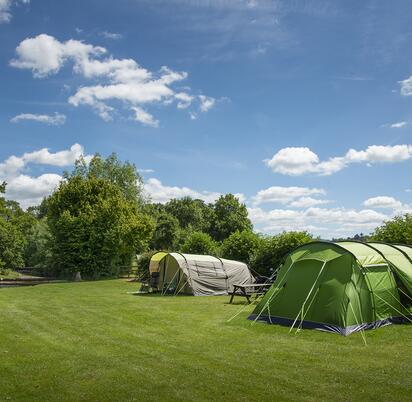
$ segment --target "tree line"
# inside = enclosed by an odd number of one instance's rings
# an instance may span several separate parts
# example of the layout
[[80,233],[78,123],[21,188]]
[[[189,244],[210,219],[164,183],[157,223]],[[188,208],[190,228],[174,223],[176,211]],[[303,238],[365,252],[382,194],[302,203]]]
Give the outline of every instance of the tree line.
[[[149,258],[156,250],[173,251],[196,254],[208,254],[245,262],[256,272],[268,276],[280,263],[285,255],[295,247],[313,240],[313,236],[307,232],[286,232],[273,236],[265,236],[254,232],[245,204],[241,203],[233,194],[222,195],[213,204],[188,197],[171,200],[165,204],[153,203],[144,191],[143,180],[132,163],[120,161],[114,153],[106,158],[96,154],[88,164],[83,158],[77,160],[71,172],[65,172],[62,181],[51,195],[43,199],[40,205],[23,210],[17,202],[4,199],[7,183],[0,184],[0,273],[25,266],[33,267],[54,276],[70,277],[79,271],[83,277],[94,279],[117,276],[123,267],[130,267],[136,259],[136,255],[140,255],[140,269],[145,272]],[[386,222],[370,236],[375,240],[412,244],[412,215],[405,215]]]

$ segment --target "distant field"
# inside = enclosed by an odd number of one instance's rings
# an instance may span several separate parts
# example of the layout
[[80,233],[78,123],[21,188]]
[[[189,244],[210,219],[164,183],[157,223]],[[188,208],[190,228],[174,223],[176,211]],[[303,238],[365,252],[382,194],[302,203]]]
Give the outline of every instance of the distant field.
[[308,330],[290,336],[287,328],[273,325],[257,324],[252,327],[245,311],[230,323],[226,321],[240,309],[241,305],[227,305],[228,297],[174,297],[134,296],[126,293],[137,289],[137,285],[120,280],[42,285],[34,287],[0,289],[0,400],[41,401],[112,401],[181,400],[204,401],[209,400],[242,401],[287,400],[293,401],[350,400],[406,401],[412,399],[412,325],[393,326],[366,332],[368,347],[364,346],[361,336],[357,334],[348,337]]

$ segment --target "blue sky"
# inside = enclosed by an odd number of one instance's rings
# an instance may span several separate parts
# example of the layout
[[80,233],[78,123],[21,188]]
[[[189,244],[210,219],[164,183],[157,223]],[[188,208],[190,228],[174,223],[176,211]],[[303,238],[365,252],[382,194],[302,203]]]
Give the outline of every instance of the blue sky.
[[146,191],[154,201],[165,202],[171,197],[189,195],[211,201],[221,193],[234,192],[246,202],[256,229],[266,233],[305,229],[325,238],[370,232],[385,219],[412,210],[410,173],[412,162],[412,60],[410,54],[412,38],[412,5],[407,0],[394,3],[377,1],[156,0],[80,1],[0,0],[0,179],[8,182],[8,197],[18,199],[24,207],[37,203],[56,186],[64,169],[68,169],[79,155],[118,153],[120,158],[136,164],[146,181]]

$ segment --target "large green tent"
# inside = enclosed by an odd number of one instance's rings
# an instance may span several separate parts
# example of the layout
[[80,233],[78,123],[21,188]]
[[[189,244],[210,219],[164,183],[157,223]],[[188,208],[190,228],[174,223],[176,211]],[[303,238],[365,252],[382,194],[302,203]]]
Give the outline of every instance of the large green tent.
[[272,286],[256,307],[248,319],[265,321],[269,323],[286,325],[295,328],[311,328],[348,335],[355,332],[400,322],[412,322],[412,248],[408,246],[392,245],[380,243],[364,243],[351,241],[335,242],[316,241],[299,247],[289,254],[280,268],[276,279]]

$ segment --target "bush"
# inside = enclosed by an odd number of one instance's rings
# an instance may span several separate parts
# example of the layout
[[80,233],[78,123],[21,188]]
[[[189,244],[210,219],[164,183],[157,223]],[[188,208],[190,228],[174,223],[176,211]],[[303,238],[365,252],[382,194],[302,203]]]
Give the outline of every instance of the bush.
[[396,217],[391,220],[387,221],[381,226],[377,228],[372,236],[372,240],[386,242],[391,243],[412,244],[412,214],[405,214],[404,216],[400,216]]
[[183,253],[195,254],[208,255],[218,255],[218,246],[216,242],[207,234],[202,232],[191,232],[187,237],[181,249]]
[[262,240],[258,235],[251,231],[246,230],[241,232],[237,231],[224,240],[221,247],[221,256],[224,258],[241,261],[249,265],[257,251]]
[[266,276],[270,276],[279,266],[283,261],[284,257],[291,251],[300,245],[307,243],[313,240],[312,236],[306,232],[284,232],[276,236],[263,238],[260,243],[260,245],[252,261],[252,268],[260,274]]
[[137,262],[137,267],[136,278],[141,282],[146,282],[150,280],[150,276],[149,267],[150,261],[153,255],[157,253],[158,251],[153,250],[141,254],[138,259]]

